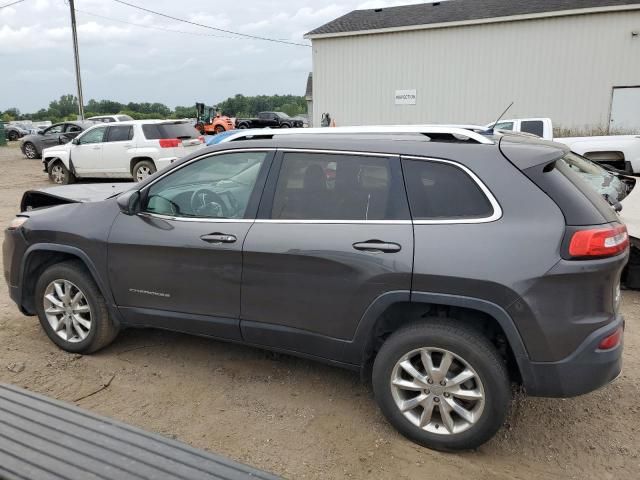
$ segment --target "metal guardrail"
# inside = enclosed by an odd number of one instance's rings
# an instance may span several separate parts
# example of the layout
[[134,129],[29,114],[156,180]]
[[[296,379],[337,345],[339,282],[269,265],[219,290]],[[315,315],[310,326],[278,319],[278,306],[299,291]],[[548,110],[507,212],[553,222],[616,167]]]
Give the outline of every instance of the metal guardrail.
[[99,479],[118,480],[215,480],[278,480],[275,476],[243,465],[222,457],[199,450],[182,443],[97,415],[72,405],[5,384],[0,384],[0,478],[10,480],[95,480]]

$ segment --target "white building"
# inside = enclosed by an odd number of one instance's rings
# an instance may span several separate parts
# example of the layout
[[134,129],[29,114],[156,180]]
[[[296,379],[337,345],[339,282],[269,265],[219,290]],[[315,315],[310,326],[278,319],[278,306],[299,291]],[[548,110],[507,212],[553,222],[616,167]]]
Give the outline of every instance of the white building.
[[338,125],[436,123],[465,123],[486,124],[494,120],[514,100],[509,117],[551,117],[555,125],[569,128],[640,129],[640,2],[625,0],[451,0],[439,2],[371,10],[356,10],[308,33],[313,45],[313,125],[319,125],[322,113],[328,112]]

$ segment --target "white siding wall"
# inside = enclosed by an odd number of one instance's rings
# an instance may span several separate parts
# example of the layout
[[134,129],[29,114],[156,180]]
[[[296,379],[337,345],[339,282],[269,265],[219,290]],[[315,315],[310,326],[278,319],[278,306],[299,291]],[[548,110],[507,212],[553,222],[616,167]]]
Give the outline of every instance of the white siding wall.
[[[512,101],[516,101],[508,117],[551,116],[556,126],[581,128],[608,125],[613,86],[640,85],[640,37],[632,38],[632,31],[640,31],[640,11],[632,11],[414,31],[319,39],[313,39],[313,94],[314,124],[319,126],[321,113],[329,112],[339,125],[425,123],[490,123]],[[417,89],[417,105],[394,105],[394,93],[402,89]]]

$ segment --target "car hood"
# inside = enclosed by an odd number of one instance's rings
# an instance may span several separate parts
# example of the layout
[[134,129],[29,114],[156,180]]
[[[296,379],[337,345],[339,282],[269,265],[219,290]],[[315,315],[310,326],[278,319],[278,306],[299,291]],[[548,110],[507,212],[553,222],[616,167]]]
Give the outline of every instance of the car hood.
[[24,211],[64,204],[92,202],[101,201],[114,196],[127,190],[134,188],[138,184],[130,182],[123,182],[121,183],[102,183],[75,185],[53,186],[40,189],[26,191],[23,196],[20,207]]

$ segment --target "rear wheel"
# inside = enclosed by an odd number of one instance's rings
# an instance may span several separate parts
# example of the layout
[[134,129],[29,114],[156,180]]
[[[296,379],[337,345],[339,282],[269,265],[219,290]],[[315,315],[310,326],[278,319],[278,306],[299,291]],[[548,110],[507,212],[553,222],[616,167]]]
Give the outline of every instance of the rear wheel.
[[22,148],[24,154],[26,158],[30,159],[34,159],[38,158],[39,155],[36,148],[34,144],[30,142],[25,142]]
[[75,353],[92,353],[110,344],[118,333],[118,329],[109,318],[106,302],[95,283],[79,261],[71,261],[54,265],[45,270],[36,283],[36,308],[41,325],[50,339],[62,349]]
[[219,125],[218,125],[216,126],[215,126],[214,130],[216,134],[219,133],[225,132],[225,128],[223,126]]
[[66,168],[62,161],[58,160],[52,163],[49,168],[49,178],[53,183],[60,184],[69,184],[74,183],[76,179],[75,175]]
[[132,173],[135,180],[140,182],[144,180],[157,171],[155,165],[152,161],[148,160],[143,160],[136,163],[133,169]]
[[505,364],[491,343],[483,336],[470,328],[455,324],[455,319],[448,322],[423,322],[410,325],[396,332],[384,342],[376,358],[373,370],[373,386],[376,399],[382,411],[391,424],[412,441],[432,449],[448,451],[476,448],[491,438],[502,425],[507,415],[511,399],[510,384]]

